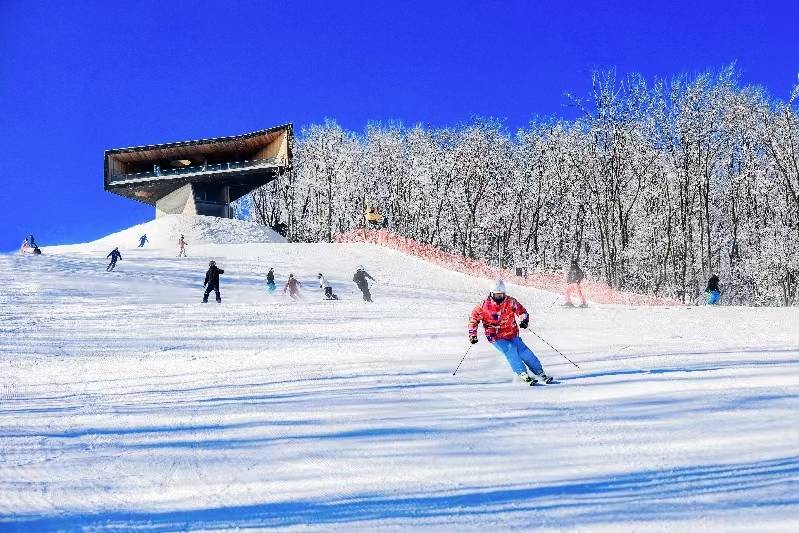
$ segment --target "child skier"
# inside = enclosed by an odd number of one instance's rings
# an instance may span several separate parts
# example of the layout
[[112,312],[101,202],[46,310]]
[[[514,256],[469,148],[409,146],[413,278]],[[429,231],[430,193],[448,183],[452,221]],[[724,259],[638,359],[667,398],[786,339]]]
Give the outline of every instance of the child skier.
[[185,248],[187,244],[184,238],[184,234],[183,236],[182,233],[178,241],[179,251],[178,257],[187,257],[185,250]]
[[217,303],[221,303],[221,297],[219,287],[219,275],[224,273],[224,270],[217,267],[215,261],[209,261],[209,268],[206,274],[204,284],[206,288],[202,302],[207,304],[209,295],[212,290],[215,291],[216,301]]
[[706,296],[706,301],[708,305],[718,305],[720,302],[721,292],[719,288],[719,279],[716,274],[712,274],[708,281],[707,286],[705,290]]
[[300,298],[299,291],[299,287],[301,284],[291,273],[287,282],[284,288],[284,295],[288,289],[289,295],[292,299],[296,300]]
[[580,287],[580,284],[584,277],[584,273],[579,266],[577,260],[572,260],[569,272],[567,278],[567,285],[565,291],[565,301],[564,306],[569,307],[573,307],[572,296],[575,292],[581,301],[580,307],[586,307],[586,302]]
[[276,290],[276,286],[273,268],[270,268],[268,273],[267,276],[267,289],[270,294],[275,292]]
[[[500,279],[496,283],[486,299],[472,310],[468,324],[468,333],[470,342],[474,344],[478,342],[477,332],[479,323],[483,323],[484,333],[488,341],[501,353],[505,356],[515,374],[525,383],[533,385],[539,382],[550,383],[553,379],[545,374],[540,362],[531,349],[525,345],[519,335],[519,327],[527,329],[529,321],[529,316],[525,308],[514,298],[506,295],[506,289],[504,281]],[[516,316],[521,317],[517,327]]]
[[333,289],[329,282],[325,278],[321,272],[318,275],[320,286],[324,291],[325,297],[329,300],[339,300],[338,296],[333,293]]
[[366,278],[376,281],[372,276],[370,276],[363,265],[360,265],[355,273],[353,277],[353,281],[361,291],[365,302],[372,302],[371,295],[368,283]]
[[108,271],[113,271],[115,267],[117,260],[122,258],[121,254],[118,249],[116,246],[106,257],[112,259],[106,269],[108,273]]
[[144,247],[145,243],[149,242],[147,238],[146,234],[145,234],[141,236],[139,240],[139,248]]

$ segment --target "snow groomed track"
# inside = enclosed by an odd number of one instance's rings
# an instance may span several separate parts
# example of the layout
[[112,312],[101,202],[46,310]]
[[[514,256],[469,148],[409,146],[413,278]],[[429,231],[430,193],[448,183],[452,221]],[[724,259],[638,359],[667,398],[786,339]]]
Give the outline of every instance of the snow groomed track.
[[[561,309],[551,293],[514,286],[512,293],[531,309],[533,329],[582,366],[576,370],[529,333],[522,333],[560,384],[530,388],[512,382],[507,365],[482,337],[455,377],[451,373],[466,348],[465,320],[470,309],[485,293],[489,283],[369,244],[285,244],[276,236],[240,222],[168,217],[91,244],[46,249],[41,257],[2,256],[7,281],[0,292],[0,530],[142,529],[148,531],[253,527],[324,531],[389,529],[486,530],[529,528],[612,530],[789,530],[799,522],[799,424],[795,423],[799,399],[798,313],[794,308],[661,308],[597,305],[589,309]],[[265,293],[265,273],[271,265],[281,282],[292,272],[306,285],[302,303]],[[222,268],[223,305],[201,304],[202,280],[209,258]],[[359,263],[377,278],[372,306],[360,301],[350,276]],[[313,281],[323,271],[344,300],[327,303]],[[106,273],[104,256],[117,244],[124,255],[115,272]],[[176,232],[187,234],[189,259],[177,259]],[[135,250],[139,231],[146,231],[153,247]]]

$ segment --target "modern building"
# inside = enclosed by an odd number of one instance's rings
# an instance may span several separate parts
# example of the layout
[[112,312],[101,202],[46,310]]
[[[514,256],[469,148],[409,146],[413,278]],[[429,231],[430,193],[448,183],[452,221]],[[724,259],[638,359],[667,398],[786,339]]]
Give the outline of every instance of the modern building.
[[291,169],[293,129],[291,123],[268,129],[236,136],[107,150],[104,159],[104,187],[107,191],[154,206],[158,217],[167,214],[196,214],[230,218],[230,203]]

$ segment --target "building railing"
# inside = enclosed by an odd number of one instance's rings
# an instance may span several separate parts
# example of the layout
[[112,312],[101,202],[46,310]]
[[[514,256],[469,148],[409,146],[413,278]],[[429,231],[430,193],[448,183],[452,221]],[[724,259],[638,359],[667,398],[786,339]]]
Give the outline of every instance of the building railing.
[[118,174],[110,176],[110,182],[134,182],[155,180],[167,177],[183,176],[197,174],[222,173],[234,170],[263,167],[275,166],[281,164],[276,157],[263,159],[247,160],[214,164],[209,164],[181,167],[174,167],[162,168],[158,165],[154,165],[154,169],[150,171],[126,174]]

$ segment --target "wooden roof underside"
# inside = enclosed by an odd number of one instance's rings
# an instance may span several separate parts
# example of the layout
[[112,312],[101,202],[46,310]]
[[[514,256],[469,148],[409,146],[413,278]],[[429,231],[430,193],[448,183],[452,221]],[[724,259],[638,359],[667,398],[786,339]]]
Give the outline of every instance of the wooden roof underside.
[[130,163],[187,158],[199,155],[209,155],[219,153],[249,153],[254,152],[276,140],[281,133],[289,127],[280,127],[263,132],[233,137],[147,146],[125,149],[111,150],[107,152],[108,157],[124,163]]

